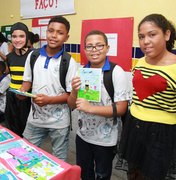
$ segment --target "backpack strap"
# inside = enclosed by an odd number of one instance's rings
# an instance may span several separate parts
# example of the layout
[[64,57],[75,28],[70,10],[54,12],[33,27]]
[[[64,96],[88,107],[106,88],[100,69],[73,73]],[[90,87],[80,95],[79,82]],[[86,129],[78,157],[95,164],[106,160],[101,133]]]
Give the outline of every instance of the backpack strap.
[[110,65],[110,70],[108,71],[104,71],[103,82],[104,80],[104,85],[109,95],[110,96],[113,103],[112,104],[113,111],[114,121],[113,123],[114,125],[117,124],[117,112],[116,105],[114,103],[114,89],[112,77],[113,70],[116,65],[116,64],[109,61]]
[[[105,71],[104,74],[103,81],[104,79],[104,85],[108,93],[111,98],[111,99],[114,104],[114,89],[112,77],[112,73],[114,68],[116,64],[109,61],[110,65],[110,69],[109,71]],[[124,123],[127,115],[128,113],[128,107],[124,115],[122,116],[121,117],[122,123]],[[112,104],[113,110],[115,113],[115,114],[118,113],[114,111],[117,110],[114,108],[117,108],[113,105]],[[117,122],[117,120],[115,116],[114,118],[114,124],[118,123]]]
[[113,84],[112,75],[113,70],[116,65],[116,64],[109,61],[110,65],[110,70],[106,71],[104,71],[103,82],[104,80],[104,85],[108,93],[111,98],[112,102],[114,102],[114,88]]
[[[65,51],[64,51],[61,58],[60,67],[60,72],[59,70],[60,76],[60,82],[62,87],[64,88],[65,92],[67,92],[66,89],[66,76],[68,69],[71,57],[71,55]],[[71,111],[73,111],[69,108],[70,124],[70,129],[72,132],[72,115]]]
[[61,56],[60,69],[60,82],[62,87],[64,88],[65,92],[67,92],[66,89],[66,80],[65,82],[67,72],[68,70],[69,65],[71,57],[71,55],[65,51],[64,50],[62,57]]
[[35,49],[32,53],[30,59],[30,64],[31,70],[32,74],[31,72],[32,78],[32,82],[33,80],[33,73],[34,65],[36,61],[40,54],[40,49]]

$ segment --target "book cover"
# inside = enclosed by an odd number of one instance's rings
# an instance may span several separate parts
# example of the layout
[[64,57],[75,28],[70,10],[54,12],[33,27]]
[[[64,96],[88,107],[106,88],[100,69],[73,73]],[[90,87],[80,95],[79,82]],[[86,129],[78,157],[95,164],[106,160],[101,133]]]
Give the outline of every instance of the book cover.
[[31,93],[26,92],[22,92],[22,91],[10,88],[9,91],[10,91],[16,94],[28,97],[34,98],[37,96]]
[[83,98],[89,100],[87,101],[100,102],[101,98],[101,83],[102,69],[100,68],[79,68],[78,74],[79,74],[81,81],[81,87],[78,92],[78,98]]
[[14,136],[9,133],[9,132],[4,129],[0,129],[0,143],[3,143],[9,140],[15,139],[14,138]]

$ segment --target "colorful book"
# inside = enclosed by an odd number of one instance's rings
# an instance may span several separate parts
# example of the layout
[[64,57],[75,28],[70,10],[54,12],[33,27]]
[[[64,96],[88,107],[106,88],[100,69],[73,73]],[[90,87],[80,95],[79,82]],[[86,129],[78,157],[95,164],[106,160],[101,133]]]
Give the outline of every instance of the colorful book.
[[4,129],[0,129],[0,143],[3,143],[9,140],[15,139],[14,138],[14,136],[9,133],[9,132]]
[[28,97],[34,98],[37,96],[31,93],[26,92],[22,92],[22,91],[11,88],[8,90],[16,94]]
[[78,92],[78,98],[84,98],[88,100],[88,101],[99,102],[100,102],[101,98],[101,85],[102,69],[100,68],[79,68],[78,74],[79,74],[81,81],[81,87]]

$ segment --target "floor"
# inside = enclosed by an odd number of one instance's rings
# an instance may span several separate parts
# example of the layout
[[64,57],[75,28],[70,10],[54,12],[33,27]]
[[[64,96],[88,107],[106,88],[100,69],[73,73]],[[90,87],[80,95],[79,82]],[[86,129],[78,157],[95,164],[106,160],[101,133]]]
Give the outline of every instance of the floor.
[[[76,121],[77,117],[77,113],[76,111],[72,113],[72,127],[73,125],[72,129],[73,129],[70,134],[70,140],[68,156],[68,161],[66,161],[70,164],[75,164],[75,156],[76,158],[75,151],[75,143],[76,129],[77,129],[75,121]],[[127,180],[126,173],[125,171],[121,171],[117,170],[114,168],[113,168],[111,180]],[[51,146],[49,136],[45,141],[42,146],[42,148],[48,152],[52,153],[51,152]],[[116,159],[114,159],[113,166],[114,167],[115,167]]]
[[[69,149],[68,158],[67,162],[70,164],[75,164],[75,151],[74,138],[73,134],[74,136],[74,132],[71,132],[70,137],[70,142]],[[111,180],[127,180],[126,173],[123,171],[119,171],[114,168],[113,168]],[[46,150],[47,152],[51,153],[51,146],[49,136],[45,141],[42,146],[42,149]],[[115,168],[116,159],[114,159],[114,166]]]
[[[77,112],[73,112],[72,115],[73,123],[72,121],[73,129],[70,134],[70,142],[69,147],[68,158],[67,162],[70,164],[75,164],[75,156],[76,158],[75,151],[75,140],[77,126],[76,128],[76,122],[75,124],[77,117]],[[111,180],[127,180],[126,173],[125,171],[120,171],[115,169],[114,166],[115,168],[116,159],[114,159],[113,166],[113,168]],[[49,137],[46,139],[45,139],[44,143],[43,143],[41,148],[50,153],[52,153],[51,149],[51,145]],[[4,123],[0,123],[0,124],[4,125]]]

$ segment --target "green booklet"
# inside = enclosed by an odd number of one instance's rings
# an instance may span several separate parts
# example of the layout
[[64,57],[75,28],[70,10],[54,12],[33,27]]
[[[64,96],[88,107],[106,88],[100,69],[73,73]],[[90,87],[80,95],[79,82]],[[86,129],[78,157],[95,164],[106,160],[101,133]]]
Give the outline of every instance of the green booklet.
[[89,101],[100,102],[101,98],[101,85],[102,69],[100,68],[79,68],[78,73],[80,77],[81,81],[81,87],[78,92],[78,98],[83,98],[88,100]]
[[11,88],[8,90],[16,94],[17,94],[28,97],[34,98],[37,96],[31,93],[26,92],[22,92],[22,91]]

